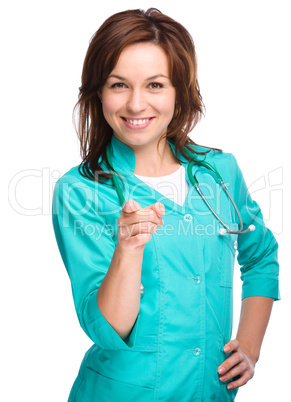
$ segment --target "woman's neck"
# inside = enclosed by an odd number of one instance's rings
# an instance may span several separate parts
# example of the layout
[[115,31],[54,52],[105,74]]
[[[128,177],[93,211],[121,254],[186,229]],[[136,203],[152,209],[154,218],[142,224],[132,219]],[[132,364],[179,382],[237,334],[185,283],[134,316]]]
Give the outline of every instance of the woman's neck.
[[175,172],[181,165],[175,156],[167,140],[163,141],[165,142],[160,141],[159,151],[155,145],[155,153],[152,147],[147,149],[142,148],[141,150],[134,150],[135,154],[136,161],[134,173],[138,175],[150,177],[158,177],[167,175]]

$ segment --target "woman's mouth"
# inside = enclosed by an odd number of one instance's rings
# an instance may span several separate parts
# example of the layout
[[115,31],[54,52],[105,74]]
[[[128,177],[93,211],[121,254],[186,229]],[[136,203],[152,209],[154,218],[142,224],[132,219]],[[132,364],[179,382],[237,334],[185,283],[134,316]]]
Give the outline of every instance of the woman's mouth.
[[127,127],[131,129],[138,130],[143,129],[148,127],[153,119],[153,117],[147,118],[140,118],[138,119],[125,117],[121,117]]

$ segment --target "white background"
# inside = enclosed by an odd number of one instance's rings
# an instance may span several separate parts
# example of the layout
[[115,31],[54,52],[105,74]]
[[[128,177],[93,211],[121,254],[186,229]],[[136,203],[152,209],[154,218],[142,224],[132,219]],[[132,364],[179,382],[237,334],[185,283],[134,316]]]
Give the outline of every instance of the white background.
[[[1,282],[1,380],[0,397],[1,401],[60,402],[66,401],[84,354],[92,343],[79,326],[74,309],[69,280],[57,248],[51,222],[51,202],[53,185],[58,177],[81,162],[76,134],[72,124],[72,109],[77,100],[83,61],[91,37],[105,19],[116,12],[139,7],[145,9],[154,6],[183,24],[193,36],[198,58],[198,72],[201,91],[206,107],[206,116],[190,136],[196,143],[220,148],[235,155],[250,188],[258,190],[252,195],[260,204],[268,226],[272,229],[280,245],[281,285],[282,301],[276,302],[253,379],[239,391],[236,402],[286,401],[290,394],[290,267],[287,257],[290,225],[290,70],[290,19],[288,1],[180,1],[172,4],[168,1],[142,1],[104,2],[84,0],[39,2],[38,1],[10,1],[2,9],[1,36],[1,137],[2,141],[1,176],[2,245]],[[239,313],[241,285],[237,265],[235,279],[235,297],[234,328],[236,329]]]

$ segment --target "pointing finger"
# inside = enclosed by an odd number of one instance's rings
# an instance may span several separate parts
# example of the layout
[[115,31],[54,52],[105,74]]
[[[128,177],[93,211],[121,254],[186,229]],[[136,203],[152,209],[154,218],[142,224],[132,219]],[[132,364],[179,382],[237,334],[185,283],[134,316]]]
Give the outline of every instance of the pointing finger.
[[137,202],[131,199],[129,199],[124,205],[122,209],[122,211],[126,213],[131,213],[140,210],[141,208]]

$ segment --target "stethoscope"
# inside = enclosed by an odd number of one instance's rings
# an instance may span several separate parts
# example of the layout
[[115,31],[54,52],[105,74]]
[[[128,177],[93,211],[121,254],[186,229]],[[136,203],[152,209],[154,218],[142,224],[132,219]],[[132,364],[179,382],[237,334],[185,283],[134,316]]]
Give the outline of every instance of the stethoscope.
[[[189,162],[187,169],[189,179],[212,213],[217,219],[224,227],[218,230],[220,235],[231,234],[235,234],[240,235],[250,231],[254,231],[256,227],[252,224],[245,230],[243,232],[243,225],[242,221],[241,216],[235,203],[220,175],[209,163],[195,159],[193,162]],[[193,177],[192,171],[192,167],[197,164],[204,167],[214,174],[213,176],[217,183],[221,185],[234,206],[236,212],[239,219],[240,225],[240,229],[237,231],[233,231],[216,213],[206,199],[200,187],[199,188],[199,183],[196,177],[196,172]],[[111,170],[113,182],[119,198],[121,205],[124,205],[125,201],[122,191],[116,177],[115,173]],[[112,169],[112,161],[110,153],[110,147],[108,143],[106,150],[106,153],[109,164]],[[185,153],[193,159],[193,155],[188,149],[184,148]]]
[[[210,210],[213,214],[224,227],[218,230],[220,235],[231,234],[236,234],[238,235],[243,234],[249,231],[254,231],[256,227],[252,224],[245,230],[243,232],[243,225],[242,221],[241,216],[236,205],[220,175],[210,164],[204,161],[195,160],[195,161],[189,163],[187,168],[188,176],[191,182]],[[195,164],[204,167],[214,174],[213,178],[214,177],[217,183],[221,185],[231,201],[236,211],[240,223],[240,227],[239,231],[234,231],[225,223],[221,219],[216,213],[210,205],[206,199],[202,191],[199,186],[199,183],[196,177],[196,172],[194,177],[192,173],[192,168]],[[112,179],[120,201],[121,205],[123,206],[125,202],[125,199],[119,184],[115,173],[111,169],[110,172],[112,175]],[[113,165],[110,153],[110,145],[108,144],[106,148],[106,153],[109,164],[112,169]],[[142,299],[145,293],[143,284],[141,282],[140,289],[140,293]],[[193,158],[193,154],[189,150],[184,147],[184,150],[187,155]]]

